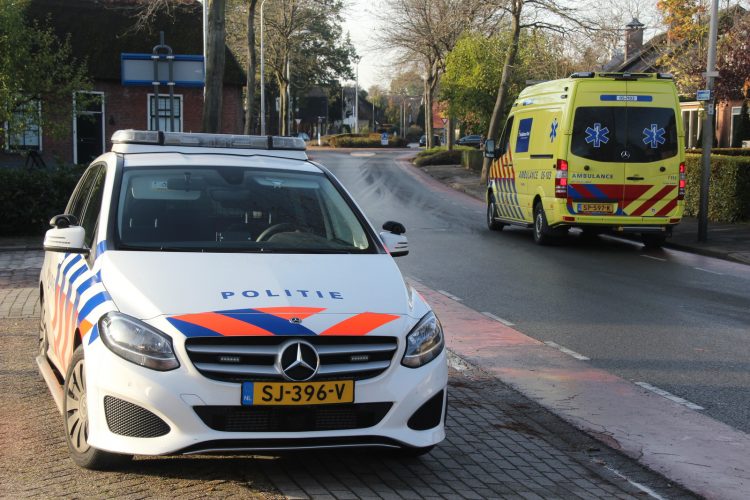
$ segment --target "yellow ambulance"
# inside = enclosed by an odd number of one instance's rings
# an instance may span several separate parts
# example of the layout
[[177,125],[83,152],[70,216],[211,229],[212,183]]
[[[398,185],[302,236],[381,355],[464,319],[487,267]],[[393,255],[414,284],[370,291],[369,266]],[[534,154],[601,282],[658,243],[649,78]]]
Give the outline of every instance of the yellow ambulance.
[[676,89],[671,76],[666,74],[585,72],[572,74],[570,78],[541,83],[524,89],[514,103],[498,143],[488,140],[485,145],[485,156],[493,158],[488,178],[487,197],[487,223],[490,229],[499,230],[508,225],[532,226],[535,242],[546,245],[573,227],[581,228],[586,235],[609,231],[640,234],[646,246],[660,247],[681,218],[684,206],[685,180],[684,134]]

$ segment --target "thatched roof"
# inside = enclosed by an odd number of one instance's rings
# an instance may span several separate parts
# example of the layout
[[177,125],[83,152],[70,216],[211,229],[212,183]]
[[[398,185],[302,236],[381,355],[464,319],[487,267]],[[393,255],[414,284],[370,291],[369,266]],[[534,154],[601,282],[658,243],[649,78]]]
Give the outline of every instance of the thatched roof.
[[[165,31],[165,43],[172,47],[174,53],[188,55],[203,54],[202,27],[202,6],[197,0],[185,0],[173,6],[168,13],[162,12],[143,30],[135,31],[138,2],[133,0],[30,0],[26,11],[28,19],[38,20],[41,24],[51,26],[61,40],[69,36],[74,56],[79,59],[87,59],[91,79],[117,81],[121,80],[120,53],[151,53],[154,46],[159,44],[159,31]],[[244,71],[227,48],[224,78],[225,83],[241,85],[245,83]]]

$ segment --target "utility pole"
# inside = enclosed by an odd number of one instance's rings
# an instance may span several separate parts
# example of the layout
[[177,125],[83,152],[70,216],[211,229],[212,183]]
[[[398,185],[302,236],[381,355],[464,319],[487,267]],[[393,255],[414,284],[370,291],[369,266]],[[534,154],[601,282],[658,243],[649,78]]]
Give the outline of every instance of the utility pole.
[[358,67],[361,57],[355,57],[356,65],[356,69],[355,92],[355,106],[354,110],[355,122],[355,134],[359,133],[358,110]]
[[264,51],[264,5],[266,0],[262,0],[260,8],[260,45],[261,65],[260,69],[261,105],[261,135],[266,135],[266,111],[265,88],[265,74]]
[[705,103],[706,109],[704,120],[702,146],[702,178],[700,194],[699,222],[698,231],[698,241],[703,242],[707,241],[710,174],[711,170],[710,159],[714,133],[714,98],[713,94],[714,78],[719,74],[715,71],[718,13],[718,0],[711,0],[711,8],[710,25],[706,76],[707,88],[710,94],[710,99]]

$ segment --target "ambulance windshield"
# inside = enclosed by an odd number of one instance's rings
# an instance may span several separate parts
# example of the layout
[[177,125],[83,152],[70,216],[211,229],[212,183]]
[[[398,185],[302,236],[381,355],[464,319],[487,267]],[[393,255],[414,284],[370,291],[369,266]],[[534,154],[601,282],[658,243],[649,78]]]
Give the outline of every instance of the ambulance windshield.
[[677,129],[674,109],[646,107],[603,107],[581,107],[576,110],[573,127],[571,143],[571,154],[591,160],[605,162],[647,163],[671,158],[677,154]]

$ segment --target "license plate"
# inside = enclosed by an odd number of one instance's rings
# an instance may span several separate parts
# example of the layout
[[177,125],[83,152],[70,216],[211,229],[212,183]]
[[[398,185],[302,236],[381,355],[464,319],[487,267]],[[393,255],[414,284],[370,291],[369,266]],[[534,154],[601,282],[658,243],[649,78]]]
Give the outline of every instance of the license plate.
[[577,203],[577,213],[604,214],[610,214],[614,213],[614,205],[610,203]]
[[242,405],[305,405],[350,403],[354,402],[354,380],[340,380],[338,381],[314,382],[243,382],[242,387],[241,401]]

